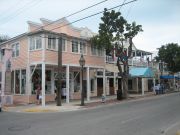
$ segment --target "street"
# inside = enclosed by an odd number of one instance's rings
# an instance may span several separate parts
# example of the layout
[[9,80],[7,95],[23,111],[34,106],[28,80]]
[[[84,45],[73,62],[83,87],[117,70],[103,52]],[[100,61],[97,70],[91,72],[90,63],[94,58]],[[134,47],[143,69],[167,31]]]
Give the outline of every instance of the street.
[[160,135],[164,133],[174,124],[180,121],[180,97],[179,93],[174,93],[169,95],[157,96],[140,99],[133,101],[127,101],[112,105],[103,106],[93,109],[82,110],[69,112],[43,113],[16,113],[4,112],[0,113],[0,135]]

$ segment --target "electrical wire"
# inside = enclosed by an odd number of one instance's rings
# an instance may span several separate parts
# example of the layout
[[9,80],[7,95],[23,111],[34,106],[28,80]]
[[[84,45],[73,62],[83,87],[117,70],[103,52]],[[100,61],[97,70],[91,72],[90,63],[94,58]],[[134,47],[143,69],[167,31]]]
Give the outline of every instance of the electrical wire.
[[[25,9],[27,12],[27,9],[32,7],[41,1],[43,0],[37,0],[35,1],[33,0],[27,3],[21,8],[20,8],[17,10],[12,14],[6,17],[0,19],[0,21],[5,21],[1,23],[1,25],[6,24],[8,22],[12,20],[17,16],[23,13],[24,13]],[[34,1],[33,3],[31,2]]]
[[[74,21],[61,26],[59,26],[49,30],[50,31],[64,27],[72,24],[83,20],[97,15],[102,13],[105,11],[101,11],[99,12],[98,12],[94,14],[84,17]],[[133,0],[128,2],[127,2],[123,4],[118,5],[114,7],[107,9],[108,10],[116,9],[116,8],[129,4],[134,2],[138,0]]]
[[56,20],[45,25],[41,27],[34,30],[32,31],[36,31],[42,29],[42,27],[46,27],[59,21],[63,19],[63,18],[67,18],[79,13],[91,8],[101,4],[109,0],[104,0],[102,1],[101,1],[90,6],[75,12],[66,16]]

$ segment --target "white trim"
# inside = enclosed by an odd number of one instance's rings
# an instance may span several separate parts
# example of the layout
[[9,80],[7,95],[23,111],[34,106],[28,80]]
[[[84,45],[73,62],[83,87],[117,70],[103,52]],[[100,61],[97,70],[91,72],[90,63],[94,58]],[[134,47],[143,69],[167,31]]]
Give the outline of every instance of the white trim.
[[90,101],[90,77],[89,73],[90,71],[88,66],[87,68],[87,72],[86,70],[87,76],[86,74],[87,86],[87,101]]

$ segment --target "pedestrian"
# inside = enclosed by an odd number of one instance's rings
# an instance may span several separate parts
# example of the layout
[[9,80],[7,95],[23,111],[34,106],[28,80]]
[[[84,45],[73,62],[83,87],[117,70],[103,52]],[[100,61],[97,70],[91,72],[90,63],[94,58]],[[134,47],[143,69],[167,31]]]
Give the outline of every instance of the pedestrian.
[[[40,85],[37,85],[37,87],[35,91],[36,92],[36,100],[37,100],[37,103],[36,104],[40,104],[40,101],[42,99],[42,95],[41,95],[41,88]],[[41,97],[40,97],[41,96]],[[41,99],[40,99],[41,98]]]

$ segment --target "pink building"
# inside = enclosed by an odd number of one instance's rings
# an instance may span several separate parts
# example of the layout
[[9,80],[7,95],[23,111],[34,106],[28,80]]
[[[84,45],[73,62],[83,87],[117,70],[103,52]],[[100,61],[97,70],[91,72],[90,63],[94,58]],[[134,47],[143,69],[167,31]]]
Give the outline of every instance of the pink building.
[[[25,33],[17,36],[7,41],[0,44],[0,85],[1,92],[2,90],[3,103],[7,104],[18,103],[33,103],[36,101],[35,90],[38,84],[41,85],[42,91],[42,101],[44,105],[46,101],[54,101],[54,92],[56,88],[57,83],[58,59],[58,47],[61,36],[62,46],[62,63],[63,67],[62,72],[62,84],[66,89],[66,96],[67,94],[66,102],[68,103],[70,99],[80,99],[81,87],[81,83],[85,83],[86,97],[88,101],[91,97],[100,95],[104,92],[105,94],[105,80],[103,87],[98,90],[96,72],[100,71],[104,73],[104,79],[105,77],[105,51],[102,49],[98,49],[92,46],[89,41],[89,38],[95,34],[87,28],[76,28],[69,24],[69,22],[64,18],[54,23],[52,21],[42,18],[41,19],[41,24],[32,22],[28,22],[29,30]],[[79,80],[81,80],[79,60],[81,54],[83,54],[86,62],[84,71],[83,82]]]

